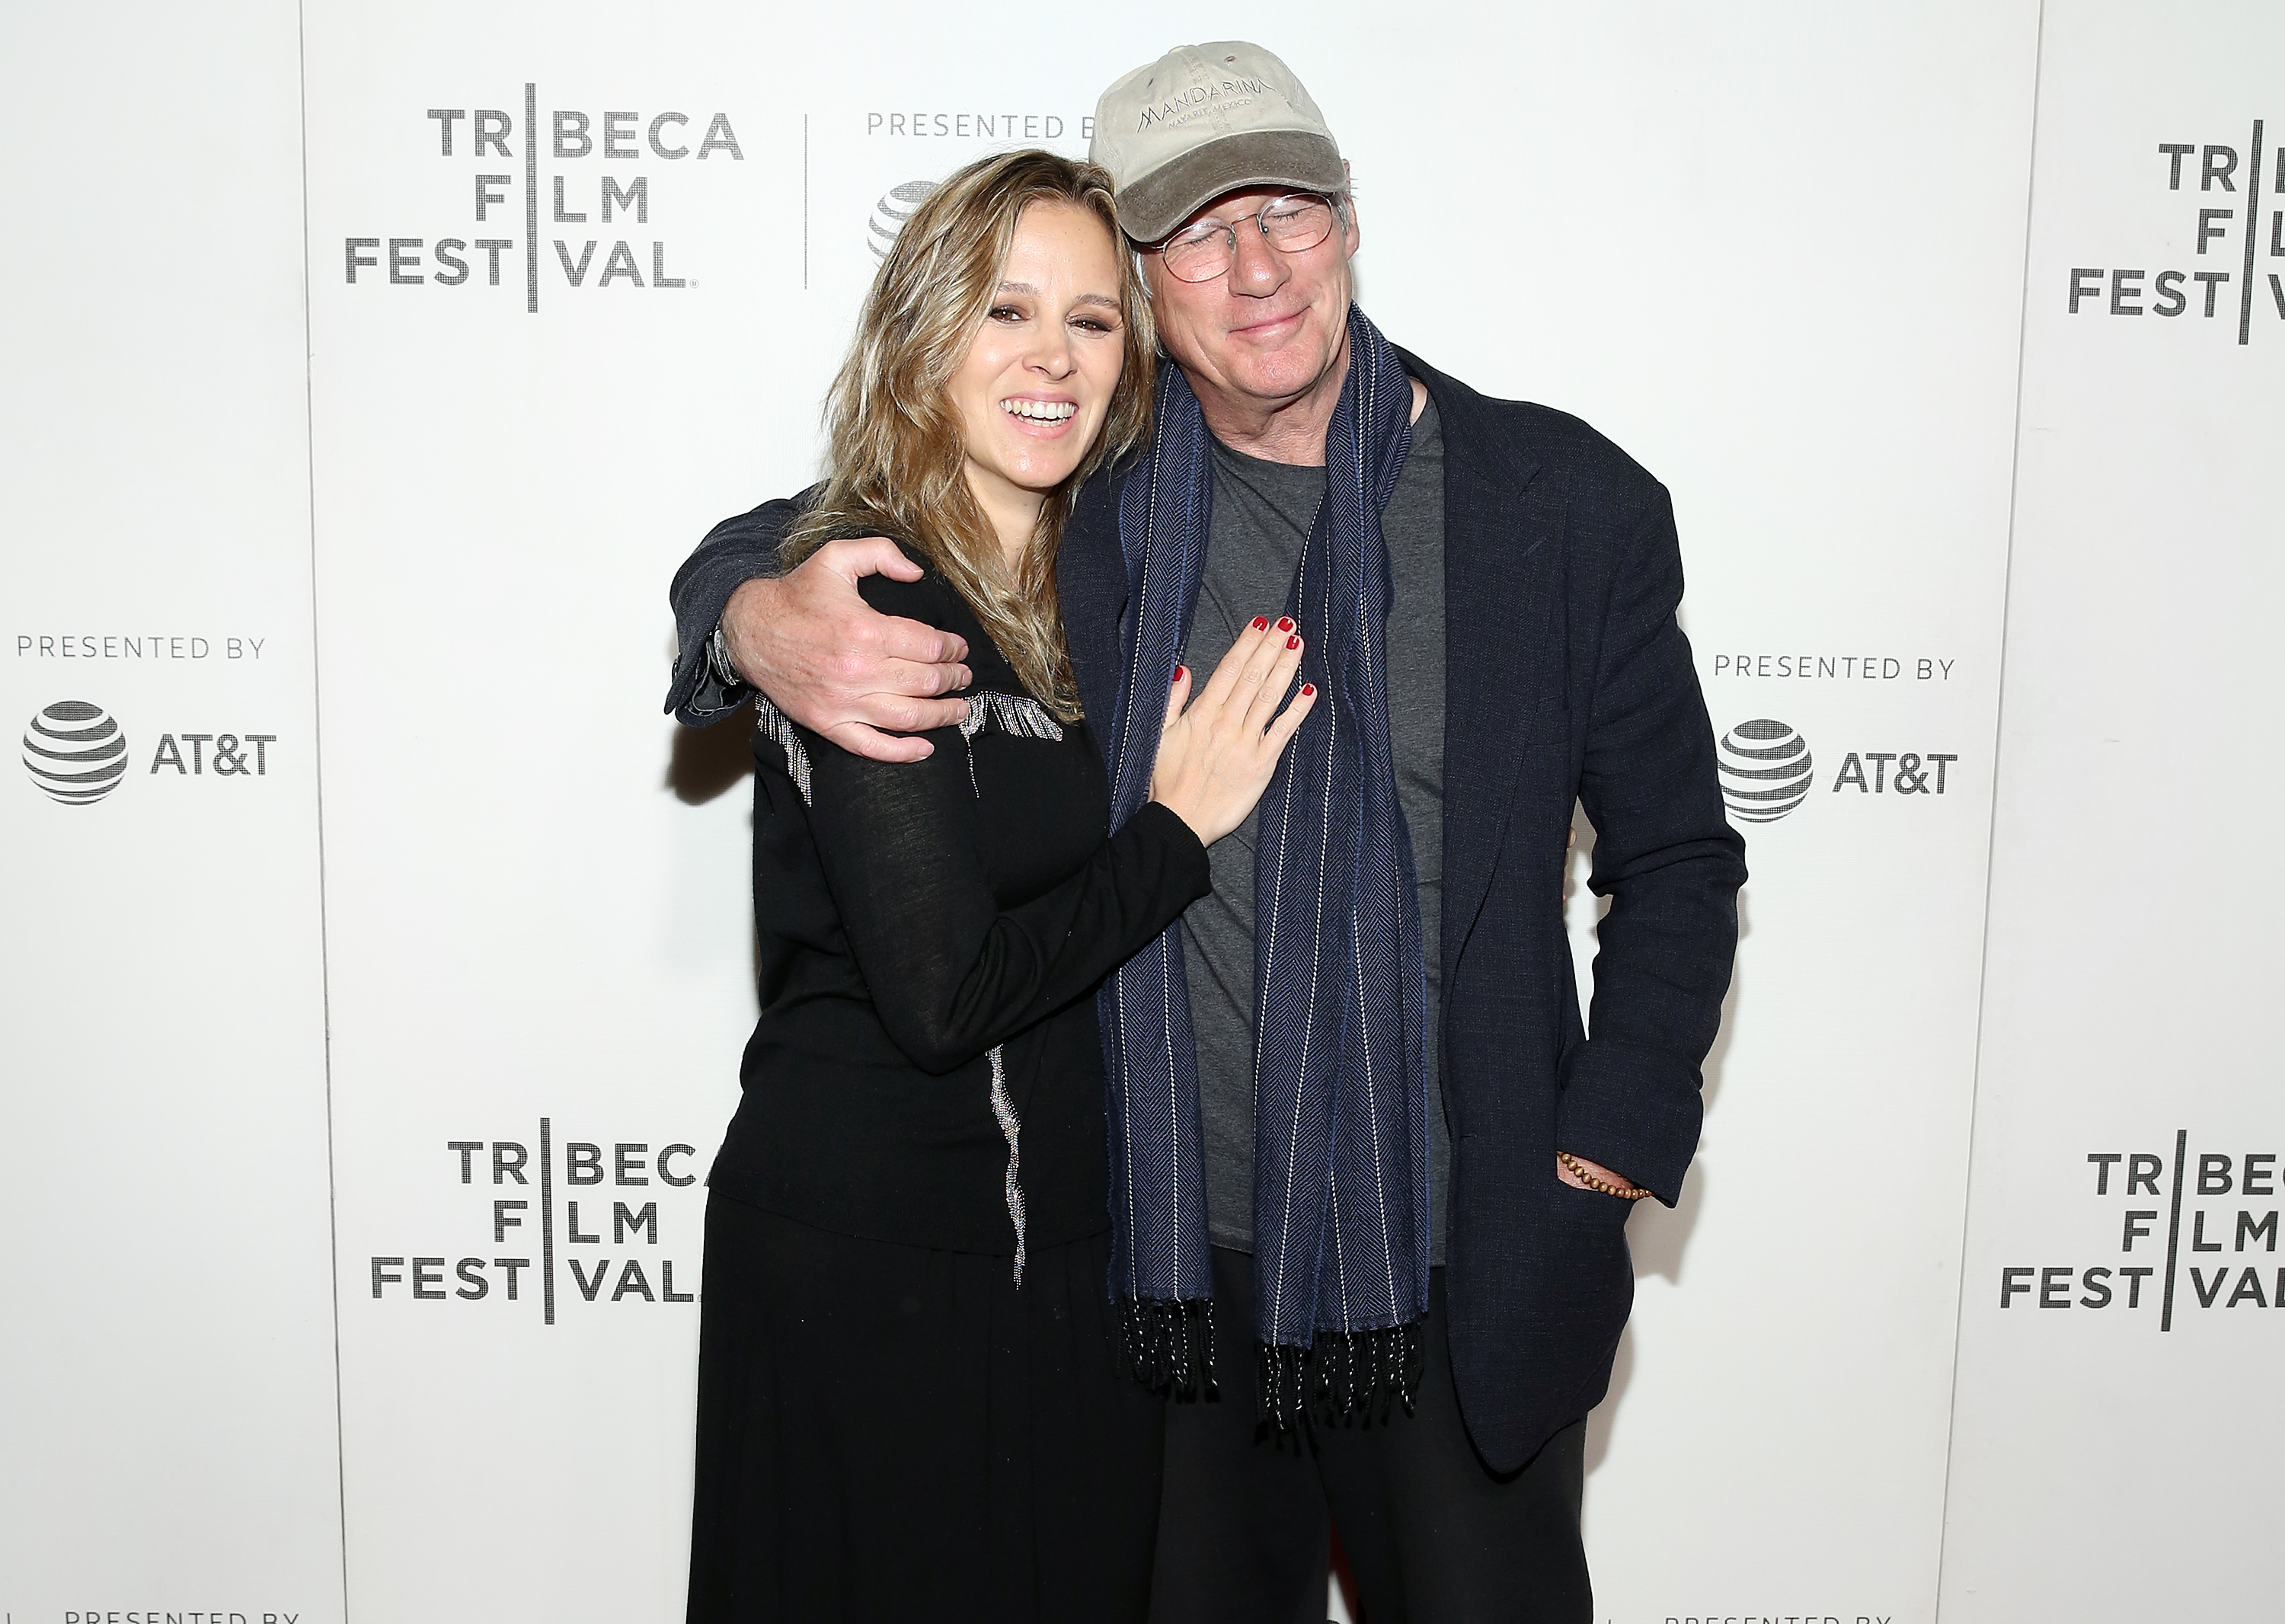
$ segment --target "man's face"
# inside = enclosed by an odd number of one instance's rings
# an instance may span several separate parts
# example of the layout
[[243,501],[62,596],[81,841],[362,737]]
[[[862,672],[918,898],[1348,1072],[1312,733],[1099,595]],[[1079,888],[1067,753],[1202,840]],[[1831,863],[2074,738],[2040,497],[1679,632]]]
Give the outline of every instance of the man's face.
[[1180,231],[1214,222],[1237,226],[1236,255],[1227,273],[1208,282],[1187,283],[1171,275],[1156,251],[1143,256],[1160,341],[1202,396],[1217,392],[1238,411],[1277,408],[1305,395],[1337,369],[1344,357],[1351,285],[1348,264],[1360,242],[1353,208],[1321,245],[1295,254],[1274,247],[1253,222],[1264,204],[1293,190],[1272,185],[1225,194],[1192,215]]

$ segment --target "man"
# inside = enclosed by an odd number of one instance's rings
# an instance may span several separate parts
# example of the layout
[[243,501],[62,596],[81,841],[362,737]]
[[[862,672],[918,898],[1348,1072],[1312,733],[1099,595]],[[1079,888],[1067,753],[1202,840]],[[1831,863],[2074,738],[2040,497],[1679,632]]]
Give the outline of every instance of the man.
[[[1114,1273],[1179,1340],[1182,1306],[1209,1296],[1217,1391],[1172,1403],[1153,1616],[1172,1621],[1321,1619],[1330,1520],[1375,1621],[1591,1618],[1579,1522],[1586,1413],[1602,1398],[1633,1291],[1622,1224],[1635,1197],[1676,1201],[1700,1126],[1700,1072],[1731,974],[1743,844],[1724,820],[1708,724],[1676,612],[1683,584],[1669,502],[1657,482],[1582,423],[1543,407],[1490,400],[1389,344],[1352,304],[1350,263],[1362,240],[1345,165],[1315,103],[1276,56],[1236,41],[1180,49],[1114,84],[1099,105],[1093,156],[1111,171],[1167,356],[1153,447],[1085,490],[1061,545],[1058,585],[1074,667],[1122,815],[1156,736],[1135,725],[1177,657],[1208,672],[1251,616],[1284,611],[1302,622],[1325,695],[1255,820],[1211,851],[1214,893],[1115,978],[1103,1008],[1116,1141],[1157,1131],[1130,1098],[1174,1102],[1167,1141],[1118,1161],[1113,1184],[1158,1214],[1114,1243]],[[780,581],[771,551],[793,508],[775,502],[716,529],[675,580],[681,649],[670,707],[703,725],[759,687],[782,711],[852,749],[892,760],[927,752],[915,733],[958,720],[965,650],[955,639],[866,610],[853,579],[911,568],[883,540],[836,542]],[[1575,800],[1598,828],[1591,886],[1605,897],[1590,1040],[1582,1030],[1561,911],[1567,836]],[[1155,1181],[1203,1148],[1203,1234],[1187,1234],[1184,1201]],[[1294,981],[1300,961],[1331,953],[1340,973]]]

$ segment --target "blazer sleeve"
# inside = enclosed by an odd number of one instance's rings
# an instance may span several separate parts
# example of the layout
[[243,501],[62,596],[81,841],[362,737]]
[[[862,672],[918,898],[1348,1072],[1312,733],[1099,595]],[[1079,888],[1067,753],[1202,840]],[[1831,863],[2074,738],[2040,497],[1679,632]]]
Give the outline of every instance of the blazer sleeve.
[[[1205,847],[1186,823],[1165,805],[1149,803],[1059,883],[1017,906],[999,906],[978,854],[979,811],[964,741],[956,726],[931,732],[932,755],[918,763],[883,763],[855,756],[804,730],[795,730],[811,756],[811,830],[850,946],[891,1039],[923,1071],[941,1075],[963,1064],[1081,995],[1161,933],[1212,885]],[[946,612],[951,590],[932,575],[913,584],[868,577],[860,586],[875,608],[956,631]]]
[[1588,1040],[1571,1053],[1559,1108],[1559,1148],[1608,1166],[1672,1205],[1698,1142],[1702,1114],[1700,1067],[1718,1029],[1738,938],[1736,895],[1746,877],[1743,839],[1729,826],[1719,791],[1715,742],[1687,641],[1676,619],[1684,582],[1670,498],[1659,486],[1621,556],[1608,601],[1585,741],[1580,797],[1598,833],[1590,885],[1611,904],[1599,927]]
[[733,593],[745,580],[780,575],[779,545],[802,510],[804,498],[773,499],[716,525],[675,573],[669,596],[677,621],[677,653],[664,709],[687,726],[706,726],[725,718],[754,692],[733,673],[718,671],[711,655],[711,635]]

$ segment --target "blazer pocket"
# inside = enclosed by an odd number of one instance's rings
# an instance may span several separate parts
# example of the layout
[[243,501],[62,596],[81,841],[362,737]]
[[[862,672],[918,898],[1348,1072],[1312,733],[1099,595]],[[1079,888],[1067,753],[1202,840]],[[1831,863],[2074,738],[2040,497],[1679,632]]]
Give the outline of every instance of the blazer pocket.
[[1630,1313],[1635,1291],[1631,1256],[1623,1228],[1635,1204],[1553,1180],[1556,1187],[1550,1212],[1577,1265],[1574,1278],[1579,1299],[1569,1305],[1573,1331],[1585,1345],[1611,1351]]

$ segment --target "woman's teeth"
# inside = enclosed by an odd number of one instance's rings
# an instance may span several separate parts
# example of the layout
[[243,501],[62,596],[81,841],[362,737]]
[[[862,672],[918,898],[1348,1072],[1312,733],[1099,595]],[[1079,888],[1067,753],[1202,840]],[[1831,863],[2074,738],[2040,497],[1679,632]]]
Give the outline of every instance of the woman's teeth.
[[1064,420],[1076,413],[1076,404],[1066,402],[1048,402],[1011,398],[1001,401],[1002,409],[1011,414],[1038,421],[1052,422]]

